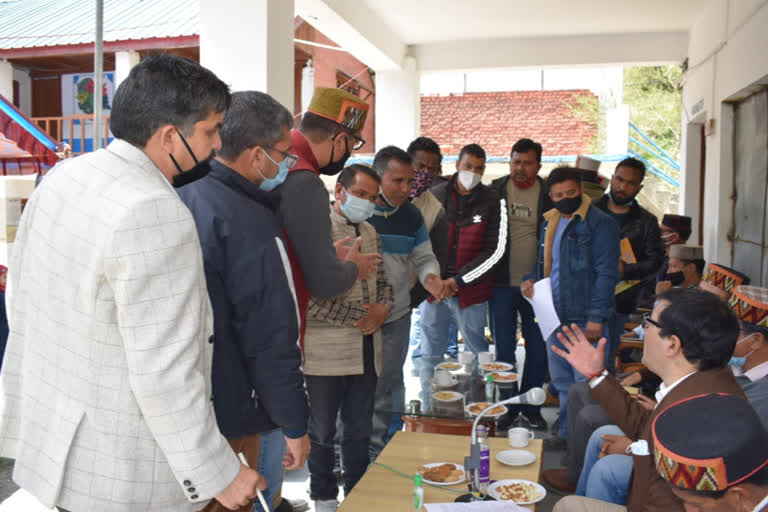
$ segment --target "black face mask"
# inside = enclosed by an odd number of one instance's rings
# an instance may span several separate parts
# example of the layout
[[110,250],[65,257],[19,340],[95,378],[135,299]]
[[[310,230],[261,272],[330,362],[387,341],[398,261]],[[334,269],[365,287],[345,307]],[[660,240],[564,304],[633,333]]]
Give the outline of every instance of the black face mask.
[[575,197],[562,199],[559,201],[553,202],[555,208],[563,214],[569,215],[575,212],[581,206],[582,202],[582,198],[580,195]]
[[345,137],[345,143],[346,151],[343,157],[337,162],[333,161],[335,147],[332,145],[332,151],[329,162],[328,164],[320,168],[319,169],[320,173],[327,175],[335,175],[344,169],[346,162],[349,158],[351,154],[349,150],[348,143],[348,139],[349,138]]
[[194,153],[191,149],[185,138],[178,129],[176,130],[179,135],[186,148],[192,157],[195,163],[194,167],[186,171],[182,170],[175,158],[170,153],[169,155],[172,161],[178,170],[178,174],[174,175],[172,180],[172,184],[175,188],[179,188],[202,178],[206,176],[210,171],[210,158],[206,159],[202,161],[198,161]]
[[685,277],[683,271],[679,271],[675,272],[667,272],[664,276],[663,281],[671,281],[672,286],[679,286],[685,281]]

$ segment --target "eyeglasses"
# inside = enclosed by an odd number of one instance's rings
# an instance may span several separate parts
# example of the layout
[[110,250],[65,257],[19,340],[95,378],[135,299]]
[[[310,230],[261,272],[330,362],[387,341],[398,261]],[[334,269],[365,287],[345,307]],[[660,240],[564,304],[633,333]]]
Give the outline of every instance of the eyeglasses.
[[643,320],[642,325],[644,330],[648,328],[649,324],[661,329],[663,328],[661,324],[651,318],[651,313],[647,313],[643,315],[642,320]]
[[352,144],[351,146],[352,150],[359,150],[366,142],[365,140],[356,135],[345,132],[338,132],[333,136],[333,140],[339,133],[343,133],[347,136],[347,140],[352,139]]
[[294,167],[299,160],[298,156],[278,149],[273,146],[265,146],[266,149],[272,150],[280,154],[283,158],[287,165],[289,169]]

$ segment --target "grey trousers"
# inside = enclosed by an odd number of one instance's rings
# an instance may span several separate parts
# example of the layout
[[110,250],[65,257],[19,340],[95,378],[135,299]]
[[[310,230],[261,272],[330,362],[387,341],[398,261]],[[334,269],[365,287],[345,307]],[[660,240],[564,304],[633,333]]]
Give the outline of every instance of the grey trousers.
[[566,455],[566,464],[569,481],[575,485],[578,481],[582,470],[587,446],[591,435],[599,427],[614,423],[594,398],[589,393],[590,388],[587,382],[579,382],[571,386],[568,395],[568,411],[567,415],[568,427],[568,439]]
[[390,426],[393,422],[393,417],[397,418],[396,423],[405,411],[405,393],[403,369],[408,350],[410,327],[410,312],[404,316],[396,320],[384,324],[381,329],[382,337],[382,365],[377,381],[374,402],[373,427],[370,444],[370,454],[372,461],[388,442]]

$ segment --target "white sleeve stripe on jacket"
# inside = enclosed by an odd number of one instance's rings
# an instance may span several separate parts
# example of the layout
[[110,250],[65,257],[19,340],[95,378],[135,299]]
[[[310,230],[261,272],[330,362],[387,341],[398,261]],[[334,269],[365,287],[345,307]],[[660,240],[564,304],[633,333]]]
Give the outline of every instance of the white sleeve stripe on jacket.
[[503,197],[500,201],[500,215],[499,230],[497,246],[493,254],[484,262],[474,269],[463,276],[462,279],[466,284],[480,277],[496,265],[503,255],[506,249],[508,225],[508,215],[506,207],[506,202]]
[[[275,237],[275,241],[280,255],[285,273],[293,299],[295,308],[299,333],[301,332],[301,317],[296,295],[295,286],[289,259],[284,247],[282,240],[278,237]],[[296,341],[297,346],[301,349],[300,344],[300,333]],[[300,368],[303,373],[303,350],[302,353],[302,365]]]

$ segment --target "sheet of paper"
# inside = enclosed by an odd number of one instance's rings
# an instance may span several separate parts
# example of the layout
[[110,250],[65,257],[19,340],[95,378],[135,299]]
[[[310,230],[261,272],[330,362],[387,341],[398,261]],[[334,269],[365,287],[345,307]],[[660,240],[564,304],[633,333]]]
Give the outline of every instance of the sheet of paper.
[[425,505],[427,512],[528,512],[527,510],[509,501],[491,501],[487,502],[457,503],[434,503]]
[[537,323],[545,341],[561,324],[561,323],[554,306],[550,278],[546,278],[539,281],[534,284],[534,295],[532,299],[525,298],[532,304]]

